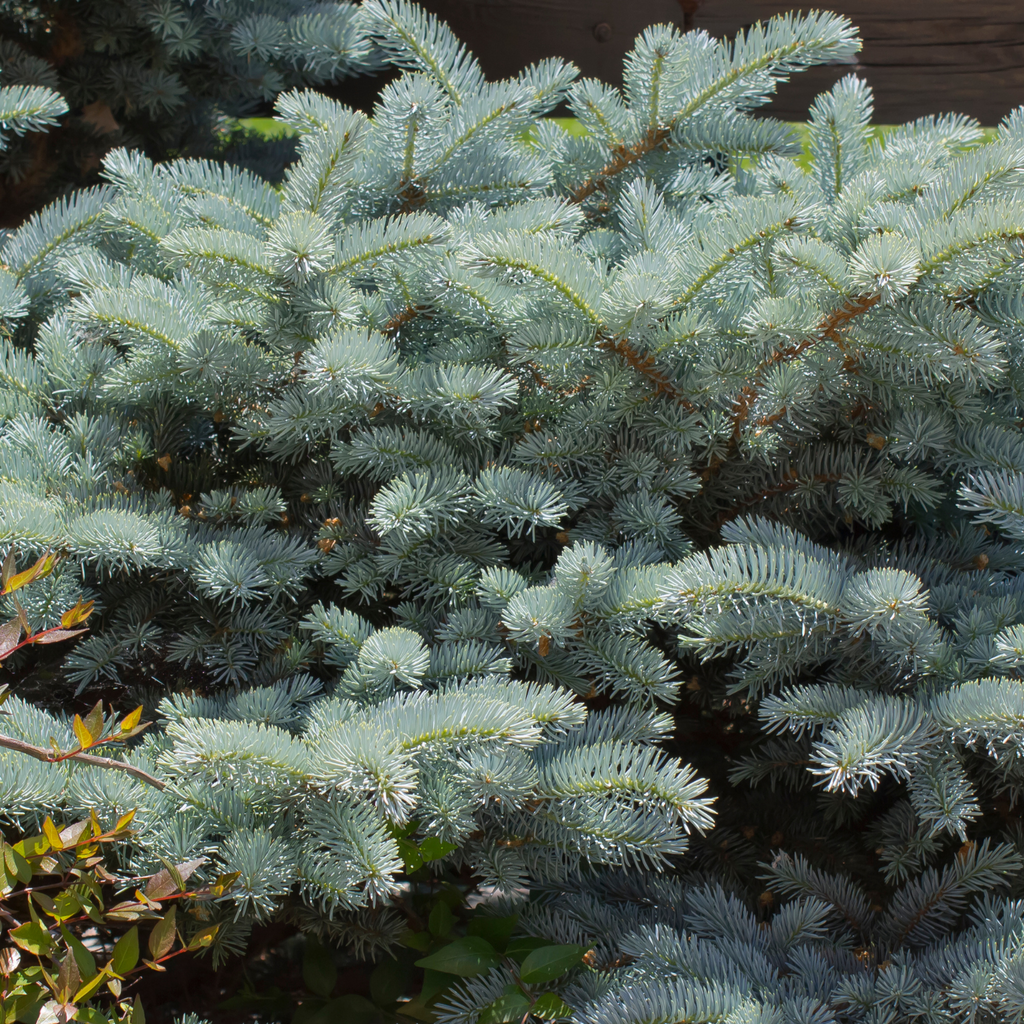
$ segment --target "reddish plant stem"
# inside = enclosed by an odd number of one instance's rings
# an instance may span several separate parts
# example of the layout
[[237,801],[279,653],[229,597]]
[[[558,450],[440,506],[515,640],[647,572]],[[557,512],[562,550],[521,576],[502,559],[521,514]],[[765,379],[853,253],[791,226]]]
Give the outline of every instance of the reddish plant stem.
[[58,763],[65,760],[71,760],[105,769],[122,771],[161,791],[166,788],[166,783],[141,769],[123,761],[79,752],[73,752],[59,756],[44,748],[33,745],[19,739],[0,734],[0,746],[24,754],[46,763]]

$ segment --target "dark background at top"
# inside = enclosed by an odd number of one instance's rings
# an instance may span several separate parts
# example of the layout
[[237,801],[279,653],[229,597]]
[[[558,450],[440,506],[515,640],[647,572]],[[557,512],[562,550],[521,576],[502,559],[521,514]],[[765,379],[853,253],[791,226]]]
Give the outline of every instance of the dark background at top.
[[[810,69],[783,86],[768,112],[786,120],[804,120],[810,101],[844,74],[855,71],[875,89],[876,123],[897,123],[929,114],[960,111],[992,126],[1013,108],[1024,103],[1024,0],[836,0],[812,5],[847,15],[859,29],[865,43],[856,64]],[[423,6],[445,20],[479,58],[489,78],[507,77],[542,57],[559,56],[574,61],[585,75],[620,85],[622,59],[636,36],[648,25],[667,22],[703,29],[715,36],[732,36],[745,25],[801,6],[765,0],[419,0]]]

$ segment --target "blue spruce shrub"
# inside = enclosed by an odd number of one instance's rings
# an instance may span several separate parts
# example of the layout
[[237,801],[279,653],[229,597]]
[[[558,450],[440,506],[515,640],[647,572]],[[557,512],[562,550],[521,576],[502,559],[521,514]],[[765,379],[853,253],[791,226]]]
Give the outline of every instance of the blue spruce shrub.
[[[5,734],[35,744],[67,741],[74,697],[141,693],[160,721],[124,757],[163,785],[67,761],[59,769],[0,748],[0,803],[11,821],[139,808],[128,874],[205,856],[201,874],[237,873],[237,882],[195,924],[218,924],[217,955],[242,949],[250,926],[280,914],[361,956],[412,944],[448,984],[420,994],[416,1010],[452,1024],[568,1015],[585,1024],[1010,1021],[1022,1014],[1021,792],[1024,636],[1024,441],[1021,434],[1024,115],[1009,114],[990,142],[964,117],[929,117],[874,138],[868,87],[847,77],[810,109],[810,172],[787,125],[750,114],[791,71],[852,55],[860,44],[846,19],[828,14],[777,17],[728,43],[656,26],[636,40],[621,94],[554,59],[494,84],[444,27],[403,0],[366,0],[359,17],[400,74],[367,117],[315,92],[285,91],[277,115],[301,140],[280,189],[241,169],[184,158],[158,164],[123,148],[106,158],[103,184],[47,208],[5,239],[0,277],[0,536],[21,551],[61,553],[47,593],[27,610],[40,625],[65,598],[96,600],[92,634],[49,658],[25,658]],[[417,923],[409,910],[431,872],[470,896],[487,928],[451,942],[450,908]],[[564,99],[588,133],[572,137],[544,116]],[[514,913],[519,946],[494,937]]]

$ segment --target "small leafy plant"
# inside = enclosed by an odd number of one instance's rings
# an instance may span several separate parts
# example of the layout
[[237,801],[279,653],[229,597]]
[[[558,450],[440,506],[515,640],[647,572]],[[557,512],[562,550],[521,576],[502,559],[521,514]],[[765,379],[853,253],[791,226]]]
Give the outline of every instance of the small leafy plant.
[[428,1009],[431,1004],[458,1003],[460,994],[456,979],[480,977],[501,967],[509,979],[496,997],[479,1010],[478,1024],[499,1024],[571,1018],[572,1010],[550,986],[583,961],[589,951],[586,946],[575,944],[553,944],[540,937],[513,934],[519,919],[517,915],[502,917],[471,917],[466,924],[466,934],[454,938],[456,919],[446,902],[439,900],[430,914],[428,930],[406,938],[410,946],[432,950],[414,963],[425,970],[421,995],[402,1008],[403,1014],[421,1019],[433,1019]]
[[[0,733],[0,746],[26,754],[38,760],[51,763],[74,760],[100,767],[123,771],[161,790],[165,784],[148,773],[126,762],[87,753],[94,748],[124,743],[143,732],[151,723],[141,723],[141,705],[119,722],[115,716],[104,717],[102,700],[85,717],[75,714],[72,724],[77,745],[63,750],[53,737],[49,737],[49,749]],[[9,551],[0,570],[0,597],[10,596],[17,616],[0,626],[0,664],[19,650],[35,644],[48,644],[74,638],[89,630],[81,625],[92,613],[94,602],[80,600],[62,614],[59,626],[34,631],[16,592],[51,574],[60,558],[48,550],[30,567],[18,573],[13,546]],[[0,716],[6,714],[2,706],[10,696],[9,684],[0,684]]]
[[[59,828],[47,814],[40,833],[9,843],[0,837],[0,917],[8,928],[0,944],[0,1024],[64,1024],[75,1019],[91,1024],[145,1024],[140,998],[124,998],[134,976],[147,969],[162,971],[168,959],[209,946],[220,925],[193,930],[186,942],[179,933],[176,902],[165,910],[166,901],[217,899],[235,879],[224,875],[209,886],[188,890],[187,880],[203,863],[202,858],[166,867],[146,880],[145,889],[134,888],[134,898],[111,903],[111,897],[133,885],[104,867],[104,851],[131,839],[134,810],[120,816],[114,826],[106,830],[93,810],[87,818]],[[51,763],[73,760],[124,771],[161,789],[164,783],[128,763],[87,753],[96,747],[123,744],[146,729],[140,706],[123,718],[105,714],[101,700],[84,716],[75,713],[71,726],[78,743],[65,750],[51,736],[49,750],[0,733],[0,745]],[[59,625],[35,631],[15,593],[52,573],[59,556],[47,551],[30,567],[18,573],[13,547],[0,568],[0,596],[11,596],[17,616],[0,627],[0,662],[29,645],[56,643],[82,634],[94,603],[79,601],[62,614]],[[150,924],[147,959],[140,952],[139,924]],[[7,684],[0,684],[0,716],[10,692]]]
[[49,551],[40,556],[33,565],[19,573],[17,569],[15,550],[12,546],[0,569],[0,597],[10,596],[16,611],[16,617],[0,626],[0,663],[19,650],[34,644],[49,644],[73,638],[86,632],[89,627],[80,627],[93,611],[94,601],[78,602],[62,614],[59,625],[34,632],[23,607],[16,596],[16,592],[49,575],[59,560],[59,556]]
[[[94,812],[86,819],[60,827],[47,815],[41,833],[9,843],[0,839],[0,916],[8,928],[0,942],[0,1023],[63,1024],[74,1019],[92,1024],[145,1024],[139,997],[129,998],[128,991],[138,975],[147,970],[164,971],[166,962],[184,953],[203,949],[212,942],[218,926],[182,929],[177,912],[180,901],[217,900],[234,880],[226,875],[212,884],[190,889],[186,882],[204,861],[170,864],[146,880],[121,878],[104,866],[105,852],[131,839],[134,810],[121,816],[112,828],[104,828]],[[141,948],[140,927],[149,927],[145,954]],[[130,899],[116,900],[117,894],[127,889],[134,890]]]
[[[342,1019],[348,1024],[405,1024],[446,1020],[471,1004],[478,1009],[477,1024],[523,1024],[572,1018],[572,1010],[559,993],[573,968],[593,963],[594,951],[581,944],[557,943],[525,932],[518,913],[496,915],[494,907],[478,901],[482,893],[441,864],[454,847],[435,837],[413,841],[414,826],[394,830],[410,887],[401,907],[410,926],[399,936],[399,945],[365,973],[370,996],[342,990],[336,951],[312,934],[304,936],[301,958],[301,987],[288,992],[277,983],[282,971],[274,970],[275,984],[261,988],[249,978],[238,993],[219,1005],[222,1010],[251,1012],[265,1019],[290,1020],[290,1024],[331,1024]],[[481,1008],[479,993],[466,990],[483,984],[495,989]]]

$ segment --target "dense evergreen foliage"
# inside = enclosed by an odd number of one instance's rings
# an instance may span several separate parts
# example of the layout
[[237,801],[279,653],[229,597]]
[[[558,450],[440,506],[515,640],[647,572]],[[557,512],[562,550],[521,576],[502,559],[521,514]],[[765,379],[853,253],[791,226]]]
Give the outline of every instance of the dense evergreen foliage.
[[[280,189],[237,167],[116,150],[104,161],[104,184],[49,207],[8,237],[0,250],[0,538],[27,556],[57,551],[63,560],[23,601],[33,629],[52,625],[80,598],[96,601],[88,638],[9,659],[21,679],[2,732],[34,745],[75,742],[66,713],[79,695],[139,696],[161,722],[122,758],[161,783],[70,761],[51,766],[0,746],[0,807],[18,825],[94,812],[105,825],[138,808],[126,874],[206,857],[195,877],[239,876],[193,927],[218,925],[214,956],[242,950],[252,924],[281,916],[360,956],[446,935],[410,912],[430,873],[524,935],[591,951],[532,990],[509,958],[454,972],[425,1012],[455,1024],[564,1012],[590,1024],[714,1021],[747,1024],[1024,1020],[1024,839],[1019,824],[1024,708],[1024,442],[1019,394],[1024,333],[1024,112],[1009,114],[991,142],[965,117],[927,118],[874,138],[869,89],[847,77],[810,109],[810,172],[788,127],[750,114],[789,73],[857,51],[853,26],[832,14],[778,17],[728,44],[658,26],[641,36],[626,63],[623,95],[554,59],[492,84],[446,29],[403,0],[366,0],[358,14],[378,50],[402,70],[368,117],[312,91],[282,93],[277,114],[301,139]],[[573,138],[543,116],[565,99],[590,134]]]
[[9,194],[4,223],[10,223],[11,202],[19,209],[96,179],[102,155],[116,145],[140,148],[155,158],[223,152],[237,162],[246,160],[268,174],[277,168],[289,146],[251,146],[232,120],[258,112],[288,87],[330,84],[380,68],[380,59],[358,5],[303,0],[57,0],[37,5],[14,0],[0,1],[0,125],[46,89],[59,94],[62,102],[46,110],[60,120],[59,132],[13,140],[0,155],[0,188]]

